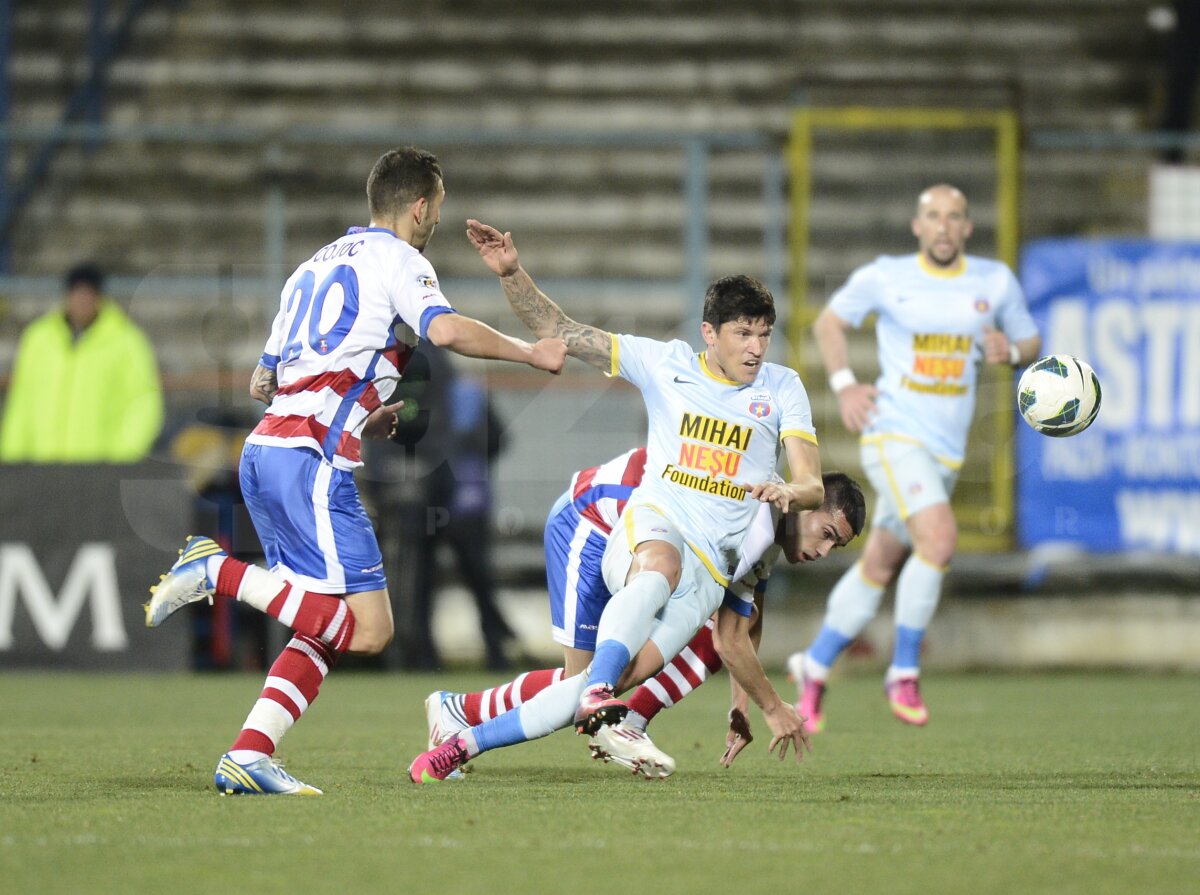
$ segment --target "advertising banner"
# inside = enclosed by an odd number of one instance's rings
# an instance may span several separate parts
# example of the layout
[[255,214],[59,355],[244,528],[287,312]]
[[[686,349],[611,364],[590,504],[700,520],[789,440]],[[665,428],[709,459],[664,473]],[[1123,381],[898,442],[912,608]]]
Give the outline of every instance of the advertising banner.
[[1022,252],[1021,277],[1032,312],[1043,336],[1043,354],[1064,353],[1084,359],[1094,367],[1102,388],[1102,405],[1097,420],[1086,432],[1067,438],[1048,438],[1017,422],[1017,518],[1020,545],[1027,548],[1049,543],[1069,543],[1097,552],[1136,551],[1200,555],[1200,244],[1139,241],[1070,240],[1035,241]]
[[182,613],[155,630],[145,628],[142,605],[148,598],[148,588],[170,566],[193,518],[193,499],[182,475],[172,468],[148,462],[140,465],[54,466],[26,465],[0,466],[0,669],[24,668],[185,670],[190,664],[188,613]]

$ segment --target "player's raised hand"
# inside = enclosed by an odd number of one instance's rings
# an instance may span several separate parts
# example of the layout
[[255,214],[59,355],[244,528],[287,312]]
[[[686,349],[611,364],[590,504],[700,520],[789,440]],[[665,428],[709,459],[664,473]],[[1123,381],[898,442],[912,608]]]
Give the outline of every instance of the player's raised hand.
[[861,432],[876,414],[876,398],[879,390],[871,383],[854,383],[843,388],[836,393],[843,423],[850,432]]
[[1010,354],[1009,341],[1004,333],[996,330],[986,324],[983,328],[984,334],[981,341],[985,362],[993,364],[1009,364],[1012,360]]
[[804,728],[804,721],[792,705],[781,701],[772,711],[764,711],[764,716],[773,735],[768,750],[773,753],[779,747],[778,757],[782,762],[786,757],[789,745],[793,746],[797,763],[802,762],[804,751],[812,752],[811,746]]
[[729,712],[729,729],[725,740],[726,750],[720,760],[720,764],[726,768],[730,767],[737,756],[753,739],[748,718],[741,710],[734,708]]
[[530,365],[556,375],[560,373],[566,359],[568,349],[565,341],[558,338],[546,338],[540,340],[532,346]]
[[392,404],[382,405],[369,414],[364,424],[362,435],[367,438],[382,439],[392,438],[396,433],[398,424],[398,417],[397,413],[404,405],[404,401],[398,401]]
[[519,266],[519,258],[510,232],[501,233],[493,227],[470,218],[467,222],[467,237],[490,269],[499,276],[506,276],[516,272]]

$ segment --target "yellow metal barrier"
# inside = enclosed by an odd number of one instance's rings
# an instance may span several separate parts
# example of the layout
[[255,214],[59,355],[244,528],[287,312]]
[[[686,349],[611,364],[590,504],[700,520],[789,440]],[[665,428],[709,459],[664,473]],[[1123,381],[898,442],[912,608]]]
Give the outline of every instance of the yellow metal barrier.
[[[990,131],[994,134],[996,185],[996,256],[1015,270],[1018,254],[1020,153],[1018,117],[1012,110],[977,110],[913,107],[801,107],[794,112],[788,156],[791,177],[789,338],[792,367],[802,370],[805,335],[820,309],[809,305],[808,258],[812,188],[811,164],[816,133],[823,131]],[[979,529],[966,528],[960,532],[960,548],[968,550],[1005,550],[1012,545],[1013,483],[1011,371],[1003,369],[995,406],[990,506],[979,509]]]

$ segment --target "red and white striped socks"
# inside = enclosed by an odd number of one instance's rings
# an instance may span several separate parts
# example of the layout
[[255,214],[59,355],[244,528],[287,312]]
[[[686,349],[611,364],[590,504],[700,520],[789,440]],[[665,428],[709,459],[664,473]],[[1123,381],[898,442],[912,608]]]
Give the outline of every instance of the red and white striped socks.
[[275,618],[295,631],[326,643],[337,653],[345,652],[351,641],[354,629],[354,617],[342,597],[304,591],[274,573],[229,557],[214,556],[209,559],[209,577],[216,582],[216,595],[235,598]]
[[516,708],[544,689],[561,680],[563,676],[563,668],[530,671],[520,675],[512,681],[493,688],[471,693],[451,695],[443,705],[443,711],[462,728],[469,728]]
[[230,757],[236,762],[244,764],[273,754],[281,738],[317,697],[321,684],[337,660],[338,654],[327,643],[303,634],[296,634],[271,667],[262,692],[249,714],[239,735],[230,750]]
[[714,673],[724,667],[713,644],[714,623],[710,618],[681,652],[665,665],[663,670],[637,688],[628,700],[630,711],[625,721],[642,729],[664,708],[679,702]]
[[[659,711],[680,701],[723,666],[713,643],[714,622],[709,620],[678,655],[671,660],[658,675],[638,687],[627,701],[631,710],[625,721],[643,729]],[[539,692],[562,679],[563,668],[527,672],[504,685],[473,693],[448,695],[443,704],[444,720],[460,728],[469,728],[516,708]]]
[[208,573],[218,596],[235,598],[277,619],[296,633],[271,667],[263,689],[230,751],[232,760],[244,764],[273,754],[281,738],[316,698],[322,682],[341,654],[349,648],[355,627],[354,616],[343,597],[304,591],[274,573],[229,557],[209,558]]

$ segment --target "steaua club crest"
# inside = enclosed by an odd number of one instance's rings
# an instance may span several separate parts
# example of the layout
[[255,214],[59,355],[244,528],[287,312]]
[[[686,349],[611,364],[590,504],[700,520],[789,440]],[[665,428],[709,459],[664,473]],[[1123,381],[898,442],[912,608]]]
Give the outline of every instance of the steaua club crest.
[[762,401],[754,401],[749,406],[749,412],[757,418],[763,418],[769,416],[771,412],[771,406],[768,402]]
[[990,309],[990,303],[987,298],[979,297],[974,301],[974,307],[977,312],[981,314],[987,313]]

